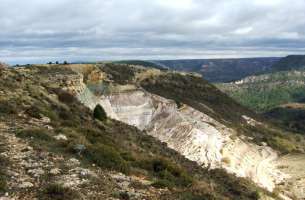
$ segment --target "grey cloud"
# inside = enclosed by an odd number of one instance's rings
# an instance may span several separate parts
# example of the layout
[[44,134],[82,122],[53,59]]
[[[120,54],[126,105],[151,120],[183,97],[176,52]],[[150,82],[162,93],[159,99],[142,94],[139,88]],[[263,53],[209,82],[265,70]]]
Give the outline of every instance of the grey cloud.
[[293,53],[301,53],[305,44],[305,1],[297,0],[290,2],[286,0],[254,0],[250,1],[238,0],[151,0],[31,0],[24,1],[15,0],[1,0],[0,11],[0,60],[12,62],[33,62],[59,58],[78,60],[85,60],[143,58],[152,59],[161,58],[202,57],[235,57],[281,55]]

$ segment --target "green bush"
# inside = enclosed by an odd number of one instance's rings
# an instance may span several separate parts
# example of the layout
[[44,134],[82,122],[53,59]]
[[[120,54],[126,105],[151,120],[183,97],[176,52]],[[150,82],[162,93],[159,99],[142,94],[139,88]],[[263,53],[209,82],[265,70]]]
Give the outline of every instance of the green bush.
[[0,157],[0,193],[2,193],[6,192],[7,188],[7,178],[8,178],[6,174],[4,169],[7,167],[7,160],[2,157]]
[[25,129],[17,131],[16,134],[18,137],[27,138],[32,138],[44,141],[49,141],[54,139],[49,135],[49,133],[47,129],[39,128],[35,128],[37,129]]
[[183,105],[180,101],[176,100],[175,101],[176,104],[178,109],[180,109]]
[[94,118],[99,120],[101,121],[105,121],[107,119],[107,115],[105,111],[102,106],[98,104],[95,108],[93,114]]
[[93,147],[93,145],[89,147],[88,148],[85,153],[86,153],[86,158],[94,162],[101,167],[106,168],[112,170],[116,170],[120,171],[124,173],[128,173],[129,169],[129,166],[127,162],[123,159],[118,151],[112,147],[107,145],[101,144],[95,144]]
[[0,115],[7,114],[17,114],[18,112],[17,106],[12,102],[6,101],[0,101]]
[[70,104],[76,101],[75,97],[71,94],[67,92],[60,90],[62,91],[59,91],[57,92],[58,98],[61,102],[63,102],[67,104]]
[[127,65],[122,64],[118,64],[108,63],[106,65],[102,67],[102,70],[107,73],[110,77],[111,79],[120,84],[126,84],[132,81],[135,76],[135,69],[134,69]]
[[147,159],[142,161],[140,161],[139,166],[149,171],[155,176],[156,176],[162,180],[157,181],[155,184],[156,185],[162,186],[162,184],[166,185],[168,187],[173,185],[177,186],[181,186],[185,187],[191,185],[193,181],[191,177],[187,175],[187,173],[180,167],[174,163],[164,158],[155,158],[151,159]]
[[128,193],[126,192],[120,192],[119,197],[121,200],[129,200],[130,198]]
[[26,109],[25,113],[29,115],[29,116],[37,119],[41,119],[42,117],[40,113],[41,113],[41,110],[36,106],[32,106],[30,107],[27,109]]
[[69,188],[61,186],[63,185],[53,183],[46,186],[42,192],[41,191],[40,198],[38,199],[45,200],[71,200],[80,199],[79,194],[75,191],[74,191]]
[[168,180],[164,179],[158,179],[160,180],[156,180],[152,185],[153,187],[160,188],[170,188],[174,187],[174,183]]
[[287,139],[276,136],[271,138],[270,139],[269,143],[276,147],[277,149],[281,149],[283,153],[289,153],[293,152],[297,150],[297,148],[292,142],[292,141],[287,140]]

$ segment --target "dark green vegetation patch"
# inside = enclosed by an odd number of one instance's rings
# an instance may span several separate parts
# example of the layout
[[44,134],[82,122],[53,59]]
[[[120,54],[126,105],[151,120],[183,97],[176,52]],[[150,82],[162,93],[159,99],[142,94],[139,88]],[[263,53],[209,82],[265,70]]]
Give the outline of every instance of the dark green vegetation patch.
[[48,186],[47,184],[41,193],[40,192],[39,199],[42,200],[75,200],[80,199],[80,198],[79,194],[75,191],[74,191],[69,188],[63,186],[59,184],[51,183]]
[[99,120],[101,121],[105,121],[107,119],[107,115],[105,111],[102,106],[98,104],[94,109],[93,114],[94,118]]

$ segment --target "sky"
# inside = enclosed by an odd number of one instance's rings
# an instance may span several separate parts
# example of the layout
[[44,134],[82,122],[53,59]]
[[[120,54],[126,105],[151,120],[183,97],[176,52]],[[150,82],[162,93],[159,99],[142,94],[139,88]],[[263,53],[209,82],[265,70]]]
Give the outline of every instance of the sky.
[[56,60],[81,61],[136,59],[155,60],[159,59],[216,58],[284,56],[290,54],[305,54],[305,0],[164,0],[0,0],[0,61],[11,63],[43,63]]

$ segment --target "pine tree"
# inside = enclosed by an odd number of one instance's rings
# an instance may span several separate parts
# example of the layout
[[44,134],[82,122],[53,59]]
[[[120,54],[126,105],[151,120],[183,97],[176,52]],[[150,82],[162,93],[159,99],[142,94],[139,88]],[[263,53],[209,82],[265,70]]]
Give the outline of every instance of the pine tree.
[[107,119],[107,115],[105,111],[102,106],[98,104],[98,106],[97,104],[94,110],[93,115],[94,118],[99,120],[101,121],[105,121]]

